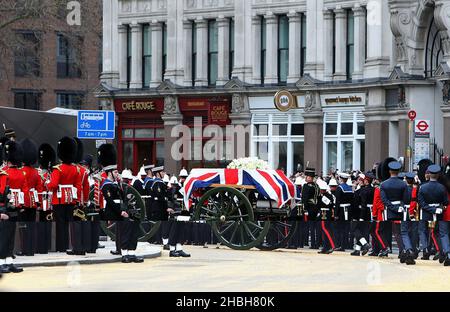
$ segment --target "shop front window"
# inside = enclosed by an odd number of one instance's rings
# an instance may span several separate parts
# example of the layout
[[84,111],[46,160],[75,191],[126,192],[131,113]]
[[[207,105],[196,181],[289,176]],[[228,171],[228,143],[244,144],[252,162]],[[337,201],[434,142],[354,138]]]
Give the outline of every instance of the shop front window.
[[327,145],[327,169],[333,171],[337,169],[337,142],[328,142]]
[[156,165],[164,165],[165,151],[164,147],[164,143],[163,141],[160,141],[156,142]]
[[285,173],[287,169],[287,142],[277,142],[273,143],[273,169],[278,169],[283,170]]
[[293,148],[293,168],[295,172],[298,172],[303,171],[304,167],[304,143],[302,142],[295,142],[292,144]]
[[342,142],[341,146],[342,150],[341,153],[342,155],[341,160],[342,158],[341,166],[340,170],[347,171],[351,171],[354,169],[353,164],[353,142]]
[[123,143],[123,147],[122,160],[123,168],[131,169],[132,171],[133,167],[133,142],[131,141],[124,141]]

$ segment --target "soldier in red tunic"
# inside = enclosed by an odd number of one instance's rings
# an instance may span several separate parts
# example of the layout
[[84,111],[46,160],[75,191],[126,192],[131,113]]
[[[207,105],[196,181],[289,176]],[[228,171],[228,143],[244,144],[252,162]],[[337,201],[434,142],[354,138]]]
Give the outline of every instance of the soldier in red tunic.
[[18,168],[22,165],[23,155],[23,150],[20,144],[13,141],[8,141],[4,147],[7,164],[7,169],[0,172],[0,191],[2,208],[0,214],[0,267],[1,273],[14,273],[23,272],[22,268],[16,267],[13,263],[13,258],[16,224],[17,219],[15,213],[8,209],[9,206],[16,209],[22,209],[24,204],[24,191],[28,190],[25,176],[23,171]]
[[33,256],[35,252],[35,241],[36,215],[37,207],[39,200],[37,192],[39,181],[39,175],[37,169],[33,167],[37,163],[38,152],[36,144],[28,138],[21,141],[21,143],[24,152],[23,165],[24,165],[22,169],[24,171],[27,182],[28,192],[24,193],[24,206],[19,215],[19,221],[24,222],[20,232],[21,235],[22,255],[29,256]]
[[78,201],[77,196],[78,189],[80,188],[79,177],[79,168],[75,165],[73,165],[76,155],[76,143],[72,138],[64,137],[58,142],[57,151],[58,156],[62,163],[53,167],[50,180],[46,182],[48,183],[47,187],[49,191],[53,192],[53,213],[56,224],[56,251],[61,252],[66,252],[69,244],[69,222],[73,222],[73,216],[74,208]]
[[37,224],[37,253],[42,254],[47,254],[51,244],[52,222],[52,193],[48,191],[46,181],[50,180],[51,174],[51,169],[56,163],[56,152],[50,144],[44,143],[39,147],[38,152],[39,174],[39,181],[37,189],[39,200],[38,213],[39,217],[39,221]]

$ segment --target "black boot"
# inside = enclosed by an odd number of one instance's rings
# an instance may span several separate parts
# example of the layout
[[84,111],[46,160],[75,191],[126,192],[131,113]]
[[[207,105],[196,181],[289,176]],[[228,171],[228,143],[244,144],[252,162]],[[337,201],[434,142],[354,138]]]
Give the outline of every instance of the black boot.
[[444,261],[444,266],[450,266],[450,256],[448,253]]
[[367,256],[374,257],[378,257],[379,253],[379,251],[374,250]]
[[387,257],[388,257],[389,251],[387,248],[383,250],[379,253],[378,257],[379,256],[380,258]]
[[442,252],[441,251],[439,258],[439,263],[442,264],[444,263],[446,257],[444,253]]
[[181,257],[191,257],[191,255],[187,253],[182,250],[178,251],[177,252],[180,258]]
[[331,249],[326,249],[324,248],[317,253],[319,254],[330,254],[334,251]]
[[180,257],[179,253],[177,251],[173,250],[171,252],[170,250],[169,257]]
[[350,255],[355,256],[360,256],[361,254],[362,253],[358,250],[354,250]]
[[366,243],[366,244],[362,246],[361,252],[363,256],[367,254],[370,250],[370,245]]
[[402,251],[399,255],[400,263],[403,264],[405,263],[408,255],[407,256],[407,251]]
[[423,249],[423,254],[421,258],[421,260],[430,260],[430,256],[431,256],[427,249]]
[[412,250],[408,250],[406,253],[405,263],[408,265],[415,265],[416,263],[414,259],[414,252]]

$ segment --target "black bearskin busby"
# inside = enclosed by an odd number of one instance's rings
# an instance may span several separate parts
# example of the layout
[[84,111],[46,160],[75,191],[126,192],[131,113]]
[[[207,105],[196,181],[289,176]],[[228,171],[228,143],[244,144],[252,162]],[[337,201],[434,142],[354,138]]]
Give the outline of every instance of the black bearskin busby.
[[433,164],[433,162],[429,159],[422,159],[418,164],[418,178],[420,179],[421,183],[425,183],[426,182],[426,178],[425,176],[429,166]]
[[390,178],[390,172],[388,165],[392,162],[397,161],[397,159],[390,157],[389,157],[379,164],[377,168],[377,179],[381,181],[384,181]]
[[78,164],[79,163],[83,160],[84,152],[84,147],[83,143],[79,138],[75,137],[73,138],[75,141],[77,146],[77,150],[75,162],[76,163]]
[[43,143],[39,148],[38,155],[39,153],[38,161],[41,168],[47,170],[54,166],[56,163],[56,153],[54,149],[50,144],[46,143]]
[[111,144],[103,144],[98,148],[97,155],[97,163],[106,171],[112,170],[116,169],[117,165],[117,152],[115,146]]
[[23,149],[20,143],[13,141],[8,141],[5,145],[4,150],[5,148],[5,157],[6,161],[10,162],[12,165],[20,167],[22,165],[23,159],[24,154]]
[[20,143],[23,149],[23,162],[25,166],[33,166],[36,164],[38,157],[38,150],[36,145],[34,141],[28,138],[24,139],[20,142]]
[[63,137],[58,143],[57,150],[57,154],[59,158],[62,162],[67,164],[74,163],[77,155],[77,144],[75,140],[69,137]]

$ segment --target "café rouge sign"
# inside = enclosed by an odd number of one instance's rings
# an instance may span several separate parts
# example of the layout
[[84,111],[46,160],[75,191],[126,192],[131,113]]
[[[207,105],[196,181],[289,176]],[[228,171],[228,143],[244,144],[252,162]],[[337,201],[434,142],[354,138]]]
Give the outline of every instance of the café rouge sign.
[[152,101],[141,101],[133,100],[131,101],[127,101],[122,103],[122,109],[125,111],[152,111],[156,110],[156,106],[154,102]]

